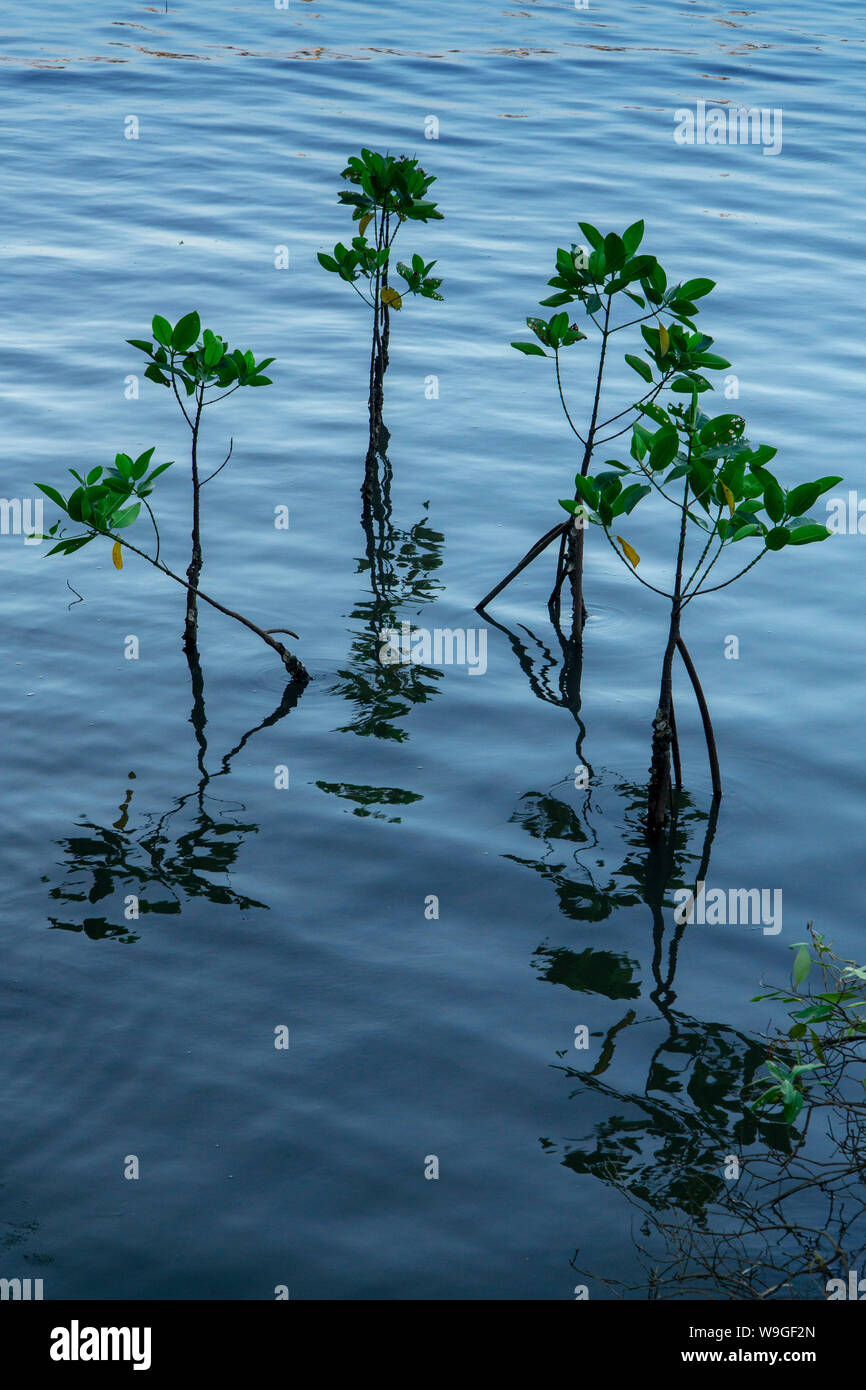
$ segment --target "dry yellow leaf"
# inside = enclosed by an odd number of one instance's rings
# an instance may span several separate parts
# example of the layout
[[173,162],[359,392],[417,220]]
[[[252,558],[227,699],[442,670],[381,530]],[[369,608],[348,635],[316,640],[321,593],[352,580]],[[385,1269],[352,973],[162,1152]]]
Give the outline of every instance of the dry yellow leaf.
[[123,567],[122,548],[120,541],[116,541],[112,548],[112,560],[114,565],[117,570],[121,570]]
[[730,512],[730,516],[733,517],[735,510],[735,500],[731,491],[723,482],[722,485],[722,489]]
[[368,213],[361,218],[359,226],[360,235],[364,235],[366,229],[373,217],[373,213]]
[[669,350],[670,342],[668,330],[663,324],[659,324],[659,348],[661,356],[665,356]]
[[640,556],[632,546],[620,536],[617,536],[616,539],[620,545],[626,557],[635,569],[640,562]]
[[382,304],[390,307],[396,310],[400,310],[402,306],[402,297],[399,292],[391,287],[387,287],[382,291],[381,298]]

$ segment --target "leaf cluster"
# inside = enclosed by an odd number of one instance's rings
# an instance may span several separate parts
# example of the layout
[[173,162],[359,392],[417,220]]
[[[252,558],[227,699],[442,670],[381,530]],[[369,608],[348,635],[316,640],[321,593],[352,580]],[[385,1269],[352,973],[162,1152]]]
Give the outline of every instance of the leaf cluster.
[[172,384],[172,378],[184,388],[188,397],[209,388],[234,389],[242,386],[257,387],[273,384],[263,371],[275,361],[273,357],[257,362],[252,351],[230,350],[228,343],[209,329],[202,330],[199,314],[194,311],[180,318],[174,327],[162,315],[154,315],[152,322],[153,341],[141,340],[126,340],[150,359],[144,377],[169,388]]
[[150,469],[155,446],[135,458],[123,453],[116,454],[114,468],[105,470],[98,465],[83,476],[74,469],[67,470],[78,485],[65,498],[55,487],[45,484],[36,485],[71,520],[88,528],[83,534],[66,537],[59,522],[55,522],[43,539],[53,538],[58,541],[46,554],[70,554],[86,545],[99,535],[113,537],[115,532],[128,528],[136,521],[142,506],[153,491],[155,480],[172,465],[172,460]]

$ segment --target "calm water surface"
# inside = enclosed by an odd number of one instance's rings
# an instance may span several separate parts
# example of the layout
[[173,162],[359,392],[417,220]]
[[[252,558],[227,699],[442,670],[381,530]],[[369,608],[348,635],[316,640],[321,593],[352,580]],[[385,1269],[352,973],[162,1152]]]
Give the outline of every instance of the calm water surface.
[[[180,648],[181,592],[134,560],[118,575],[100,545],[65,561],[3,535],[4,911],[0,1275],[44,1277],[46,1298],[270,1299],[279,1284],[301,1299],[572,1299],[575,1249],[596,1299],[612,1296],[600,1277],[637,1278],[633,1209],[621,1192],[623,1174],[668,1206],[683,1174],[718,1170],[701,1124],[710,1123],[725,1154],[771,1007],[748,1002],[764,978],[781,980],[810,919],[846,954],[862,960],[863,536],[850,535],[776,559],[689,613],[689,640],[714,712],[727,790],[712,843],[712,885],[782,888],[784,929],[691,926],[674,941],[670,892],[696,878],[711,795],[699,723],[683,692],[680,720],[689,801],[668,891],[652,884],[638,823],[665,618],[658,603],[591,539],[580,725],[542,674],[560,654],[544,608],[552,561],[540,563],[494,605],[485,671],[380,667],[375,635],[386,620],[439,628],[477,627],[474,604],[553,522],[576,463],[548,371],[508,348],[543,293],[557,246],[579,239],[578,218],[612,229],[646,218],[646,243],[677,279],[708,274],[719,283],[703,318],[736,373],[752,437],[776,444],[786,482],[832,473],[862,487],[864,20],[850,4],[590,3],[370,4],[349,0],[154,5],[2,5],[3,495],[14,498],[127,450],[183,460],[188,439],[168,394],[144,381],[139,400],[124,395],[153,312],[175,319],[193,307],[232,342],[277,359],[267,392],[239,394],[208,417],[203,449],[216,466],[234,436],[233,460],[206,494],[204,587],[266,625],[295,627],[314,680],[298,702],[284,697],[280,667],[257,641],[211,610],[201,614],[202,713]],[[363,144],[420,154],[446,219],[413,229],[410,249],[439,259],[445,304],[413,303],[394,329],[386,406],[393,477],[391,523],[369,542],[358,511],[365,442],[367,324],[362,306],[315,259],[349,229],[335,195],[345,158]],[[673,111],[702,99],[784,111],[784,148],[676,146]],[[178,465],[159,488],[165,551],[182,567],[189,537],[186,469]],[[594,776],[589,793],[574,788],[578,741]],[[647,577],[663,575],[649,527],[642,537]],[[590,374],[575,363],[573,389],[584,410]],[[634,390],[617,369],[612,411]],[[578,1025],[590,1028],[590,1052],[572,1047]],[[139,1157],[140,1180],[124,1180],[125,1156]],[[278,505],[290,507],[289,531],[272,526]],[[426,1156],[438,1156],[439,1181],[424,1180]]]

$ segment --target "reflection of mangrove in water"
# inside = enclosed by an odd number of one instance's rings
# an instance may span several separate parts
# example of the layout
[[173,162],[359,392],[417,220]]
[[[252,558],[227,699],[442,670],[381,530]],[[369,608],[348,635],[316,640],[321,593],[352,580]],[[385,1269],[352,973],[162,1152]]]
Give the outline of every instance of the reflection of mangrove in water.
[[348,664],[338,672],[338,682],[331,688],[353,707],[352,718],[338,731],[401,742],[410,737],[402,724],[414,706],[430,701],[442,672],[416,664],[384,664],[379,660],[384,630],[395,629],[435,599],[443,587],[436,573],[443,564],[444,536],[429,525],[428,502],[422,504],[422,517],[406,530],[392,523],[390,491],[391,467],[385,458],[372,497],[361,518],[365,542],[364,555],[358,558],[357,573],[364,576],[368,590],[351,612],[352,636]]
[[[618,1297],[739,1299],[825,1298],[828,1277],[847,1279],[850,1270],[866,1268],[866,1102],[851,1103],[840,1075],[837,1090],[822,1091],[796,1126],[752,1108],[774,1050],[792,1045],[687,1014],[676,1007],[676,960],[687,926],[676,921],[674,892],[707,877],[719,804],[704,813],[682,793],[675,818],[663,840],[648,846],[644,830],[645,792],[625,782],[614,787],[622,809],[612,824],[600,778],[594,775],[576,798],[558,788],[525,794],[512,818],[537,846],[535,853],[507,856],[550,883],[563,918],[586,928],[614,922],[619,911],[647,906],[649,934],[626,951],[605,944],[541,942],[532,959],[540,980],[606,1001],[610,1020],[592,1034],[585,1067],[569,1063],[564,1051],[554,1065],[569,1085],[568,1097],[593,1121],[582,1137],[541,1138],[542,1147],[568,1170],[601,1182],[626,1200],[635,1213],[633,1236],[641,1277],[629,1281],[580,1265],[577,1251],[571,1265],[581,1276],[596,1279]],[[578,759],[585,734],[579,720]],[[809,1115],[819,1116],[809,1134]]]
[[387,810],[378,810],[374,807],[384,807],[407,806],[423,799],[421,795],[398,788],[365,786],[361,784],[335,783],[317,781],[315,785],[325,793],[335,795],[353,804],[352,815],[363,818],[370,817],[386,821],[393,824],[400,824],[403,817],[388,814]]
[[[222,756],[218,772],[206,770],[207,745],[203,677],[196,649],[187,652],[194,701],[190,718],[195,733],[198,779],[193,789],[176,799],[165,813],[134,812],[134,785],[128,785],[116,819],[107,825],[82,820],[76,834],[58,841],[63,851],[63,881],[49,889],[50,897],[75,916],[48,916],[51,928],[82,933],[93,939],[111,938],[129,944],[139,940],[135,924],[143,915],[180,915],[185,901],[198,898],[243,910],[268,908],[266,904],[233,889],[228,880],[248,836],[258,833],[259,825],[242,817],[244,806],[219,799],[209,789],[212,783],[230,774],[232,760],[255,734],[284,718],[296,706],[300,693],[296,685],[287,686],[277,707]],[[81,915],[88,908],[111,902],[113,915]]]
[[[583,652],[582,627],[568,636],[562,631],[555,593],[550,604],[551,626],[555,641],[550,646],[523,624],[515,631],[492,618],[481,603],[477,610],[488,623],[506,636],[519,665],[536,697],[543,701],[570,711],[579,726],[578,755],[586,732],[580,717]],[[664,821],[675,827],[684,786],[681,754],[672,694],[669,705],[669,746],[663,758],[658,748],[655,734],[650,748],[657,773],[665,757],[672,766],[672,778],[668,776],[664,798],[665,812],[661,819],[645,811],[644,824],[645,838],[652,843],[656,838]],[[717,810],[721,797],[721,784],[717,753],[711,718],[699,677],[685,645],[680,641],[678,647],[698,704],[708,750],[713,789],[713,802]],[[655,798],[656,813],[660,805],[660,792]],[[558,656],[554,654],[553,645],[558,649]]]
[[[628,953],[581,943],[579,948],[541,942],[533,959],[540,979],[620,1004],[599,1040],[596,1060],[584,1070],[562,1064],[562,1073],[577,1085],[570,1096],[607,1114],[596,1121],[589,1140],[542,1143],[569,1168],[637,1192],[653,1208],[677,1204],[695,1218],[708,1198],[723,1185],[723,1158],[733,1143],[750,1144],[771,1122],[753,1115],[744,1094],[767,1056],[767,1046],[722,1023],[694,1019],[675,1008],[678,952],[687,926],[674,921],[674,891],[708,872],[716,815],[704,814],[683,795],[676,820],[661,843],[647,846],[643,819],[645,792],[640,786],[623,783],[614,788],[625,805],[610,846],[610,819],[594,809],[590,787],[579,811],[561,796],[532,792],[523,797],[513,820],[544,848],[543,854],[507,857],[537,873],[553,886],[561,913],[572,922],[594,926],[612,920],[619,911],[645,904],[650,913],[649,934]],[[632,1036],[628,1037],[629,1083],[623,1089],[612,1083],[617,1051],[630,1029],[649,1035],[645,1075],[634,1085]]]

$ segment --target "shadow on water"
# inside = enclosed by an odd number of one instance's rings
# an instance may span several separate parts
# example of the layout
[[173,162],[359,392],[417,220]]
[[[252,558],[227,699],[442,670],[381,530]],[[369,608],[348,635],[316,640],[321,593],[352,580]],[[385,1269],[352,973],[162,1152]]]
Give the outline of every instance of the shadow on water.
[[[287,686],[276,708],[221,755],[218,771],[209,772],[204,680],[197,649],[193,644],[187,651],[193,699],[190,721],[195,734],[197,778],[195,786],[162,813],[134,811],[135,775],[132,771],[116,819],[106,825],[84,820],[76,827],[78,833],[58,841],[63,852],[61,881],[49,890],[50,897],[68,911],[74,907],[75,918],[48,916],[52,929],[83,933],[93,939],[111,938],[129,945],[140,939],[133,924],[146,915],[180,915],[185,901],[198,898],[243,910],[268,908],[266,904],[233,889],[228,880],[247,837],[259,832],[258,824],[243,818],[243,806],[216,798],[211,789],[215,782],[230,775],[232,761],[258,732],[279,722],[294,709],[302,693],[295,682]],[[112,915],[80,915],[98,904],[115,903],[122,900]]]

